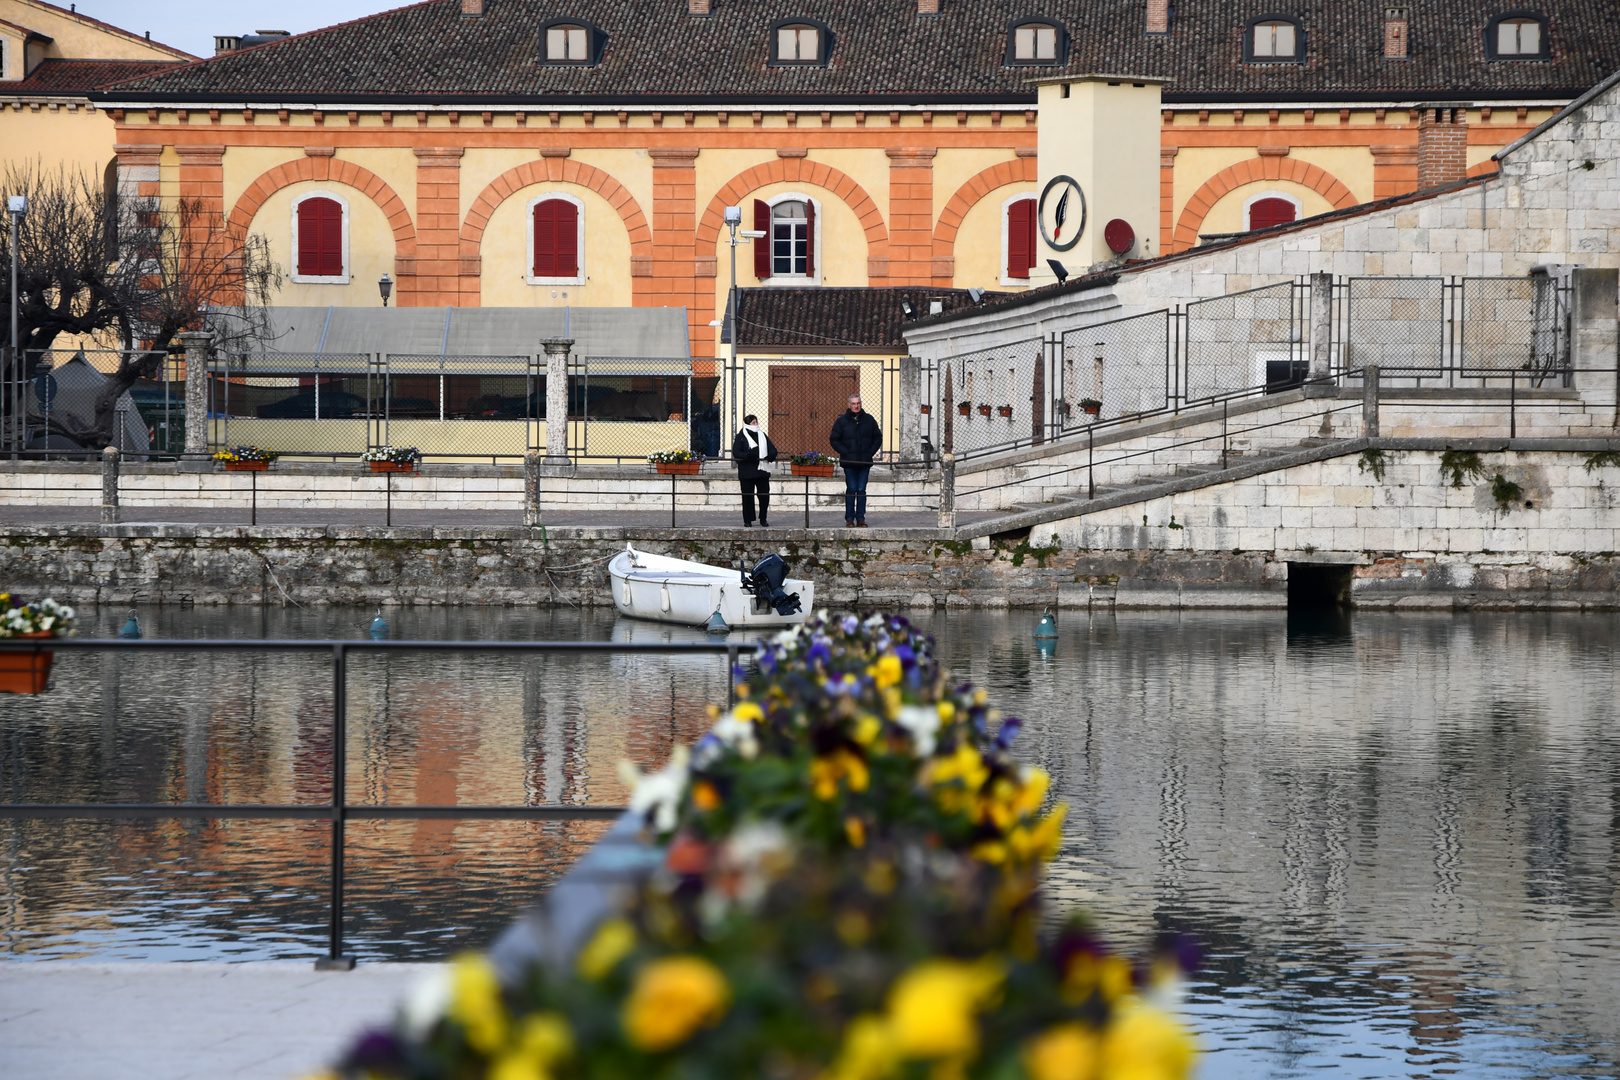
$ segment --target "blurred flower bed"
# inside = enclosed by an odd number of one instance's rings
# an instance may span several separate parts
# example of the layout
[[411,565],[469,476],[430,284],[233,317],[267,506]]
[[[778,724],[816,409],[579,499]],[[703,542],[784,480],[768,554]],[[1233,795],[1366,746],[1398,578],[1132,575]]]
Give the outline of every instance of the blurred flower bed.
[[1039,882],[1060,841],[1064,806],[1047,806],[1049,777],[1010,755],[1021,722],[995,714],[981,690],[953,683],[932,657],[932,642],[897,616],[815,618],[759,647],[752,671],[736,670],[738,701],[690,751],[678,747],[663,771],[643,777],[626,765],[633,808],[666,851],[659,870],[628,892],[566,963],[535,966],[503,983],[488,958],[470,954],[418,990],[394,1027],[365,1034],[337,1070],[352,1077],[515,1080],[761,1078],[788,1080],[1179,1080],[1191,1071],[1193,1044],[1171,1008],[1191,947],[1170,939],[1136,962],[1107,948],[1079,914],[1053,924],[1042,905]]

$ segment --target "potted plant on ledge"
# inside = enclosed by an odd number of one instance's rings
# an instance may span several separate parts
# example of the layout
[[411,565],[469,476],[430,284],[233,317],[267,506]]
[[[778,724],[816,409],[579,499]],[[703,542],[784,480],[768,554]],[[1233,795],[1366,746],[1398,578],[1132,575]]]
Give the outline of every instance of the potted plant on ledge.
[[368,464],[372,472],[378,473],[393,472],[417,472],[422,455],[416,447],[395,448],[390,446],[382,446],[368,450],[362,454],[360,460]]
[[266,471],[270,463],[278,459],[279,453],[250,446],[239,446],[228,450],[220,450],[213,455],[213,460],[223,463],[226,471],[233,472],[247,472]]
[[657,473],[664,475],[696,475],[700,470],[703,459],[689,450],[667,450],[649,455],[648,460],[654,466]]
[[[0,638],[49,639],[70,634],[76,617],[74,609],[48,598],[29,604],[9,593],[0,593]],[[0,692],[38,694],[46,689],[53,658],[53,652],[36,648],[33,652],[0,650]]]
[[816,450],[808,453],[792,455],[790,459],[792,475],[811,477],[829,477],[833,475],[837,460]]
[[1089,398],[1082,398],[1078,403],[1078,407],[1086,414],[1094,417],[1099,416],[1103,404],[1100,400]]

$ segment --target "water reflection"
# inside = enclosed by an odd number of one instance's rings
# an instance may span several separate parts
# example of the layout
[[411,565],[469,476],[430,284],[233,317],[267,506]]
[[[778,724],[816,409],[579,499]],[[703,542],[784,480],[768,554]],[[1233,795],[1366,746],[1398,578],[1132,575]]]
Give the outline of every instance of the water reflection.
[[[1196,931],[1210,946],[1210,965],[1191,998],[1210,1053],[1204,1076],[1434,1076],[1456,1073],[1615,1075],[1620,957],[1620,739],[1614,732],[1616,617],[1566,615],[1359,615],[1324,620],[1296,614],[1063,614],[1051,649],[1032,638],[1038,614],[951,613],[924,618],[954,672],[987,686],[1006,710],[1028,717],[1020,750],[1049,767],[1071,809],[1066,847],[1051,876],[1057,896],[1089,905],[1114,938],[1140,939],[1165,926]],[[618,802],[617,759],[657,767],[674,739],[693,740],[706,724],[704,705],[725,699],[724,663],[716,658],[471,656],[406,653],[351,658],[349,790],[373,803]],[[0,698],[0,795],[7,800],[321,801],[329,793],[331,672],[323,656],[59,655],[55,689],[38,699]],[[310,956],[322,943],[325,831],[320,824],[226,822],[0,823],[0,948],[13,957]],[[476,822],[353,822],[351,937],[362,957],[435,957],[485,940],[593,840],[600,824]],[[590,612],[390,610],[393,638],[587,638],[683,635]],[[364,636],[372,611],[142,609],[147,636]],[[110,635],[127,615],[122,609],[95,614]]]

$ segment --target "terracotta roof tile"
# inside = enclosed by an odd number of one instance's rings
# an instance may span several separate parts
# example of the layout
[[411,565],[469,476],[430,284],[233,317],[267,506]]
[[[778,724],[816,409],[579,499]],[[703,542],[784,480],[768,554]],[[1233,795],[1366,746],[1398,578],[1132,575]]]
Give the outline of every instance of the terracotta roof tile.
[[178,66],[178,61],[88,60],[52,58],[42,61],[25,79],[18,81],[0,81],[0,93],[13,95],[81,93],[133,78],[142,77]]
[[[756,288],[740,290],[738,308],[741,330],[737,347],[816,352],[842,349],[906,351],[901,332],[910,321],[903,312],[902,303],[909,301],[920,316],[928,313],[930,300],[941,300],[946,314],[972,305],[967,290],[916,286],[884,288]],[[985,294],[986,302],[1000,294]]]
[[[1544,62],[1491,62],[1484,55],[1487,22],[1519,0],[1433,0],[1411,5],[1410,60],[1383,60],[1382,4],[1348,0],[1178,0],[1169,35],[1144,35],[1142,0],[946,0],[938,17],[917,17],[912,0],[724,0],[709,18],[688,18],[681,0],[489,0],[485,18],[461,18],[459,0],[431,1],[233,53],[125,85],[119,95],[146,100],[149,95],[298,98],[621,100],[644,97],[820,100],[1033,100],[1029,78],[1057,73],[1054,68],[1009,68],[1003,63],[1008,25],[1037,14],[1061,21],[1071,37],[1067,72],[1120,72],[1170,77],[1165,100],[1389,98],[1464,96],[1572,96],[1620,67],[1620,23],[1611,0],[1535,0],[1548,19],[1551,59]],[[767,29],[777,19],[807,16],[829,24],[834,35],[830,66],[773,68],[767,65]],[[1302,64],[1243,64],[1239,42],[1248,19],[1281,9],[1301,18],[1306,45]],[[540,61],[542,25],[560,17],[577,17],[601,28],[609,39],[598,67],[551,67]]]

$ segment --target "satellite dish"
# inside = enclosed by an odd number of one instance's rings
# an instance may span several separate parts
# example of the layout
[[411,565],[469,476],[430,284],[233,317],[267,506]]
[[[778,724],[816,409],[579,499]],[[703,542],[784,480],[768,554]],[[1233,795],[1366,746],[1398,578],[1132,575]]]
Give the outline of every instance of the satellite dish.
[[1130,251],[1135,245],[1136,237],[1133,229],[1128,222],[1119,218],[1109,220],[1104,229],[1104,236],[1105,242],[1110,251],[1117,255],[1122,255]]

